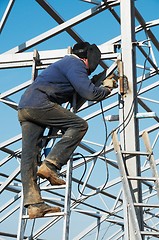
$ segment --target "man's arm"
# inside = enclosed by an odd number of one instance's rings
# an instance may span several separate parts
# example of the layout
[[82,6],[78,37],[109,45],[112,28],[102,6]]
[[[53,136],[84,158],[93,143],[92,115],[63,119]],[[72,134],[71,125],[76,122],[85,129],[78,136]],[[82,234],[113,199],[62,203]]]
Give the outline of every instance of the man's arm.
[[84,64],[81,60],[77,59],[76,64],[72,64],[70,67],[68,72],[67,73],[67,77],[77,93],[82,97],[88,100],[95,101],[99,101],[105,99],[110,93],[111,92],[108,88],[104,87],[98,87],[94,85],[88,77],[87,71]]

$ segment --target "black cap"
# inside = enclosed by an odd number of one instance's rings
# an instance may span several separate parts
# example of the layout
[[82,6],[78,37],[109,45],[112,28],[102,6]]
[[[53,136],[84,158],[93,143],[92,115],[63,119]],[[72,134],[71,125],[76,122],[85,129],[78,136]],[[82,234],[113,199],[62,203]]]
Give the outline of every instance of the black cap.
[[72,53],[76,55],[80,58],[87,58],[88,60],[89,66],[89,70],[91,74],[94,70],[95,70],[99,63],[101,58],[101,53],[99,49],[95,44],[91,44],[87,42],[80,42],[78,43],[73,46]]
[[87,42],[80,42],[78,43],[73,46],[72,53],[76,55],[81,58],[87,58],[87,53],[88,47],[91,45]]

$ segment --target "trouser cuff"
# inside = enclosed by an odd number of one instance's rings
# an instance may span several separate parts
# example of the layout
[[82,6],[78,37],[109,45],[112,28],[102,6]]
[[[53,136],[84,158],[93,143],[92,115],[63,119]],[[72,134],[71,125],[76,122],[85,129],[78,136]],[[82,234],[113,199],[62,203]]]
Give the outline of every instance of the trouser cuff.
[[52,160],[45,158],[44,162],[45,161],[51,163],[51,165],[53,165],[55,167],[59,170],[61,170],[61,166],[56,160]]
[[33,204],[44,203],[44,200],[42,199],[38,200],[29,200],[25,202],[24,203],[24,207],[27,208],[28,206]]

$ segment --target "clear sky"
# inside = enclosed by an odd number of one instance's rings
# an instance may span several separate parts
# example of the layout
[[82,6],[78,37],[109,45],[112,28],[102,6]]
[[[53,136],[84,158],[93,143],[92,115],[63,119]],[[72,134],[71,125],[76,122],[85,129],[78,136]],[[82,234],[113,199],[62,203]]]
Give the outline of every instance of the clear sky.
[[[15,0],[15,2],[4,27],[0,35],[0,54],[1,54],[21,44],[58,25],[41,7],[35,0]],[[98,15],[81,23],[73,28],[85,41],[99,45],[108,41],[120,35],[120,26],[109,11],[105,11]],[[21,129],[17,120],[17,112],[13,109],[11,109],[1,102],[0,107],[1,114],[0,120],[1,124],[0,131],[0,143],[1,143],[21,133]],[[61,16],[64,20],[68,20],[85,11],[93,7],[93,4],[87,3],[77,0],[47,0],[50,4]],[[22,69],[9,69],[0,70],[0,93],[2,93],[30,79],[31,79],[31,68],[26,68]],[[26,51],[33,51],[35,48],[40,51],[43,50],[63,49],[76,43],[67,33],[62,33],[46,41]],[[136,0],[135,5],[145,20],[148,21],[159,19],[159,0]],[[94,130],[98,126],[98,132],[103,133],[104,126],[98,124],[97,119],[96,122],[90,121],[90,126],[88,134],[85,138],[94,141]],[[1,20],[9,0],[0,0],[0,20]],[[3,166],[2,171],[4,174],[6,170],[8,174],[12,173],[13,169],[18,165],[13,161],[11,165]],[[13,217],[10,221],[8,219],[9,225],[3,225],[3,227],[10,228],[13,224],[13,233],[15,233],[15,229],[17,225],[17,221],[13,222]],[[105,138],[104,134],[96,135],[96,142],[103,144]],[[19,92],[10,98],[18,104],[22,92]],[[145,38],[147,37],[142,34],[137,34],[138,41],[147,39]],[[152,29],[155,34],[159,36],[159,26]],[[0,161],[7,155],[0,151]],[[2,201],[4,203],[6,197],[8,202],[8,194],[4,193]],[[120,14],[119,6],[114,9]],[[139,64],[143,64],[143,60],[141,57]],[[21,146],[15,144],[15,150]],[[90,112],[88,111],[83,114],[83,117]],[[139,22],[136,22],[136,26],[138,26]],[[155,100],[159,100],[158,95]],[[99,184],[103,184],[102,180]],[[98,71],[100,71],[99,67]]]

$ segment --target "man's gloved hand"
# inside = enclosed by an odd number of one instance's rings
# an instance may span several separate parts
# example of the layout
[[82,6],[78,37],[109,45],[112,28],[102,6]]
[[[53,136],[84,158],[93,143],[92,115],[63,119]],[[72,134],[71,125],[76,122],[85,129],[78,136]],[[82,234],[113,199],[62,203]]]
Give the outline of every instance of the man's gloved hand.
[[117,88],[118,86],[118,85],[115,79],[113,79],[113,74],[111,75],[102,81],[104,82],[101,84],[105,87],[109,88],[111,91],[113,88]]
[[[100,73],[93,76],[91,80],[93,84],[96,84],[98,81],[100,86],[101,84],[101,83],[104,77],[106,73],[105,69],[104,71],[100,72]],[[101,78],[102,80],[100,80]]]

